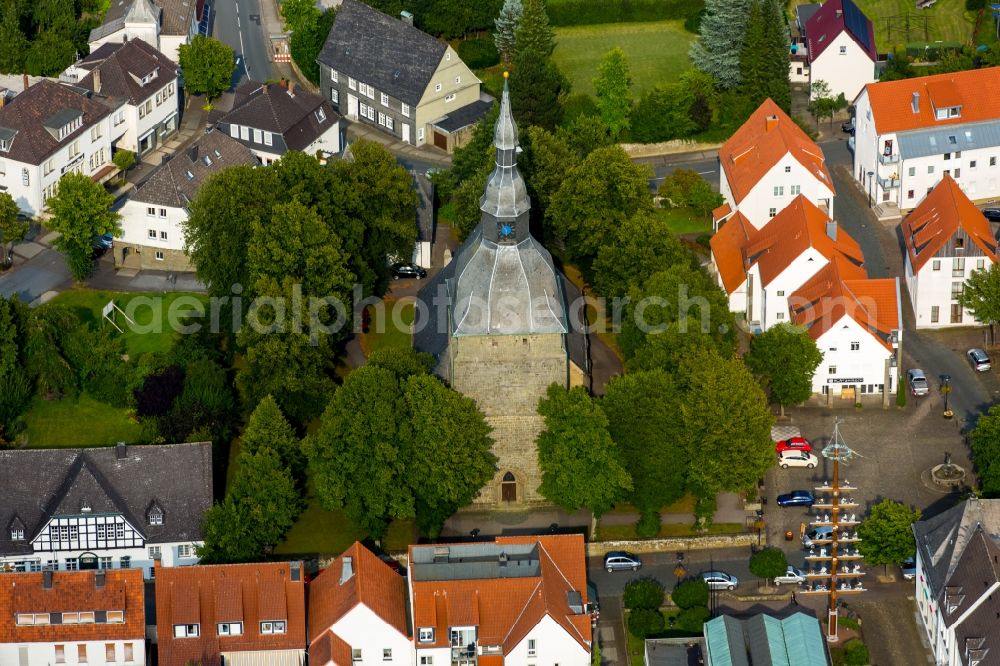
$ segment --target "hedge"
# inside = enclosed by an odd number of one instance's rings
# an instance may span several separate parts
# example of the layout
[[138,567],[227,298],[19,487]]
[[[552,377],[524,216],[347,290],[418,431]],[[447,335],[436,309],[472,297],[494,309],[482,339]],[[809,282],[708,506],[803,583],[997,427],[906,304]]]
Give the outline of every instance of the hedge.
[[492,37],[479,37],[464,40],[458,44],[457,53],[462,60],[470,69],[480,69],[494,66],[500,62],[500,56]]
[[644,22],[664,20],[681,20],[687,22],[689,18],[698,16],[704,6],[704,0],[549,0],[546,7],[550,21],[553,26],[574,26],[609,23],[632,22]]
[[665,625],[665,621],[663,616],[659,610],[649,609],[638,609],[629,612],[627,623],[629,632],[638,638],[643,639],[653,634],[657,634],[663,631]]

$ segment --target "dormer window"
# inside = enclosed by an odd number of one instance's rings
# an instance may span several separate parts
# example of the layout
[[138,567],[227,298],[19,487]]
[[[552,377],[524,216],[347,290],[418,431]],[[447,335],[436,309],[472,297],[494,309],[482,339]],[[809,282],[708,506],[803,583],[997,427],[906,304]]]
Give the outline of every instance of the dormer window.
[[319,123],[323,123],[326,119],[325,111],[321,108],[316,110],[315,115],[316,118]]
[[267,621],[260,623],[260,634],[282,634],[286,633],[286,621]]
[[150,82],[157,78],[158,70],[155,70],[149,74],[141,78],[140,84],[144,86]]
[[242,622],[229,622],[227,623],[222,623],[218,624],[218,634],[221,636],[239,636],[243,634],[243,626]]
[[194,175],[193,174],[190,170],[186,170],[185,175],[189,181],[194,179]]
[[433,643],[435,639],[434,634],[434,628],[423,627],[418,629],[418,642],[423,643]]
[[164,515],[162,509],[154,502],[147,511],[147,516],[148,524],[153,525],[162,525]]
[[952,107],[936,108],[935,111],[935,118],[938,120],[942,120],[961,117],[961,106],[950,106]]
[[24,540],[24,532],[23,528],[13,527],[10,532],[10,537],[12,541],[20,541]]
[[211,157],[207,155],[204,155],[202,159],[205,165],[207,166],[211,166],[213,162],[212,161]]
[[174,625],[174,638],[198,637],[200,633],[200,624],[183,624],[181,625]]

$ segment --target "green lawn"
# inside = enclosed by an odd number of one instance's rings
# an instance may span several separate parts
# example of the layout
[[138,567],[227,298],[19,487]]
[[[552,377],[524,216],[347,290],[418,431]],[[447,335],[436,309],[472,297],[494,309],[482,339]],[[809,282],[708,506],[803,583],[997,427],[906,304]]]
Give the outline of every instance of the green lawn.
[[[630,663],[635,664],[643,664],[645,659],[644,646],[644,640],[635,636],[626,629],[627,645]],[[660,637],[668,638],[681,637],[692,637],[693,635],[687,632],[676,629],[671,629],[667,628]],[[670,627],[671,620],[681,613],[677,608],[660,612],[665,617],[665,626]]]
[[412,336],[410,329],[414,320],[414,307],[412,302],[402,303],[392,300],[385,300],[384,305],[385,312],[384,321],[380,322],[373,312],[370,324],[370,332],[362,335],[361,342],[362,349],[366,356],[375,351],[386,348],[399,348],[406,349],[412,347]]
[[[71,308],[80,316],[81,320],[99,326],[112,327],[109,322],[102,320],[102,308],[113,299],[117,306],[130,315],[135,325],[130,324],[121,313],[115,313],[115,322],[124,332],[127,352],[132,356],[149,352],[162,352],[170,349],[179,333],[174,331],[170,322],[192,311],[195,302],[205,304],[209,301],[206,295],[179,293],[124,293],[101,291],[83,288],[78,288],[61,293],[51,302]],[[206,316],[201,320],[205,326],[208,322],[206,306]]]
[[[356,528],[343,511],[326,511],[319,504],[315,497],[311,497],[307,507],[286,535],[285,540],[276,546],[275,553],[288,555],[317,553],[323,555],[338,555],[348,548],[353,542],[363,540],[368,536],[365,532]],[[384,549],[391,552],[405,551],[408,545],[415,543],[413,521],[395,521],[390,524],[388,532],[382,543]]]
[[700,216],[690,209],[691,208],[659,208],[655,210],[656,215],[665,221],[670,231],[676,235],[687,234],[712,234],[712,224],[709,216]]
[[689,46],[696,36],[684,29],[682,21],[604,24],[577,27],[555,28],[557,45],[553,56],[555,63],[572,84],[572,93],[596,94],[592,80],[597,76],[599,64],[606,53],[615,47],[620,47],[626,54],[633,80],[633,95],[637,97],[659,84],[672,82],[683,72],[691,67],[687,54]]
[[26,416],[26,430],[24,434],[29,448],[85,447],[90,446],[110,446],[122,441],[132,444],[140,438],[140,425],[130,417],[128,410],[113,407],[95,400],[85,393],[78,398],[52,401],[35,398]]

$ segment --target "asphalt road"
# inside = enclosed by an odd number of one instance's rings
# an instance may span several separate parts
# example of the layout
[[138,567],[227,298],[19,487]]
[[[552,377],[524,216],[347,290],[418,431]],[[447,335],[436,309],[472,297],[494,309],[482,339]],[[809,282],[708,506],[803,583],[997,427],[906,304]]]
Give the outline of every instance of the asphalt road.
[[16,295],[25,303],[29,303],[46,292],[71,282],[71,276],[63,255],[54,249],[49,248],[44,250],[23,265],[0,275],[0,296],[7,298]]
[[247,79],[261,82],[278,78],[268,56],[268,37],[261,23],[260,0],[214,0],[213,36],[232,47],[237,59],[237,69],[234,75],[234,86]]

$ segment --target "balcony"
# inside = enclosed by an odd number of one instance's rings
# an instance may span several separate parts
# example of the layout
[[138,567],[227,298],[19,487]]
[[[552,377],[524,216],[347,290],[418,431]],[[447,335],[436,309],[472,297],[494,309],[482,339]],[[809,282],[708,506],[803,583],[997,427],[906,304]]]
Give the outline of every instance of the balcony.
[[900,180],[897,178],[884,178],[880,176],[876,178],[879,186],[882,190],[886,190],[898,188],[900,184]]
[[884,165],[897,163],[899,159],[899,154],[888,154],[890,155],[883,154],[879,154],[879,163]]
[[463,646],[452,646],[451,666],[475,666],[477,663],[477,651],[475,643]]

